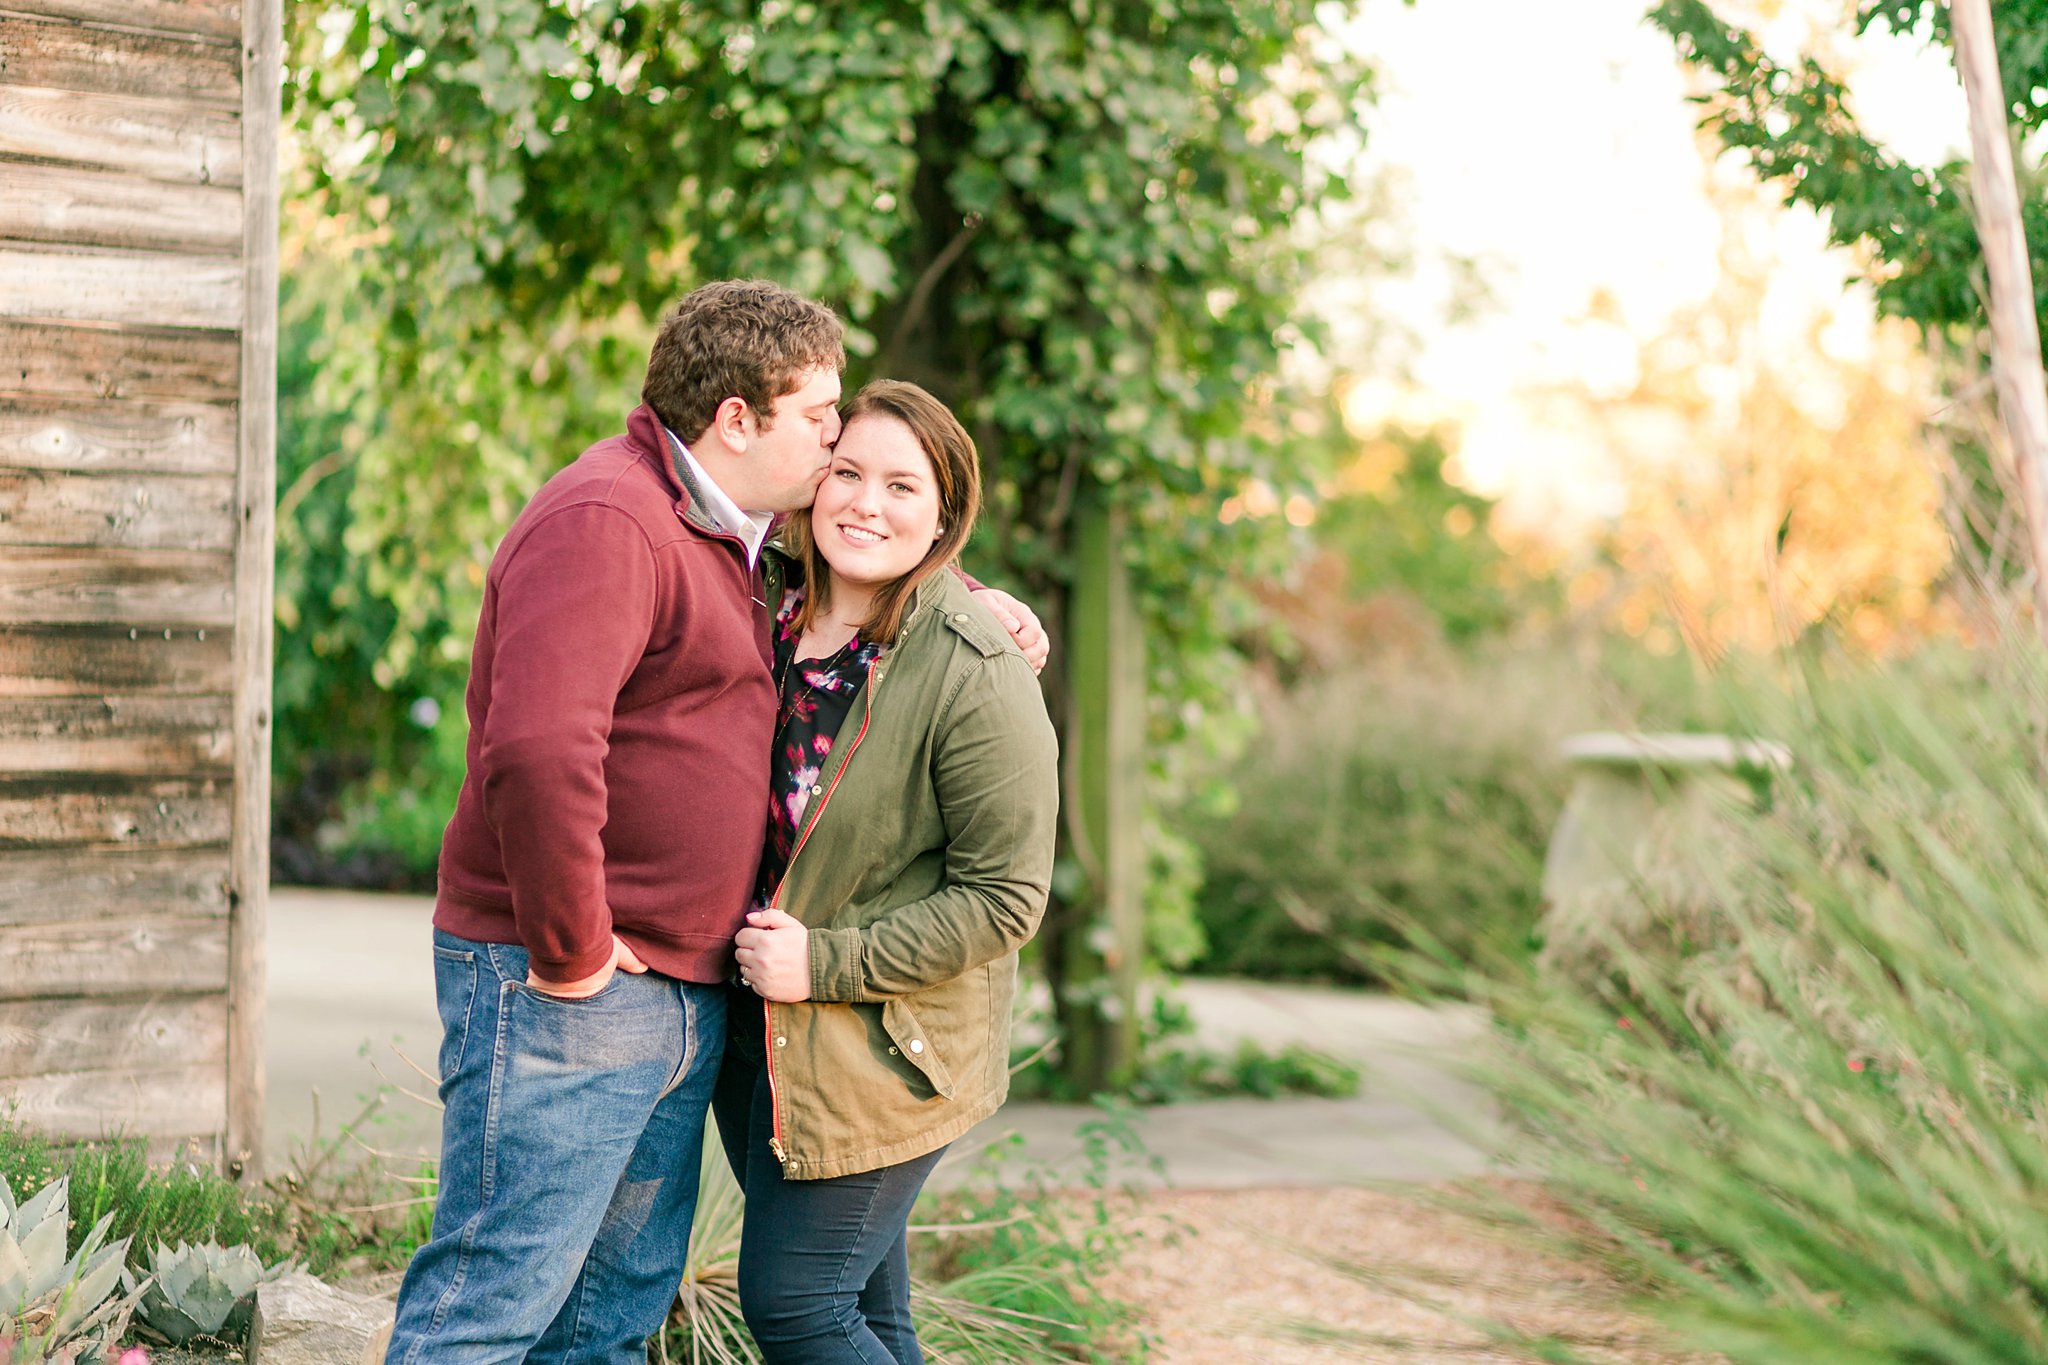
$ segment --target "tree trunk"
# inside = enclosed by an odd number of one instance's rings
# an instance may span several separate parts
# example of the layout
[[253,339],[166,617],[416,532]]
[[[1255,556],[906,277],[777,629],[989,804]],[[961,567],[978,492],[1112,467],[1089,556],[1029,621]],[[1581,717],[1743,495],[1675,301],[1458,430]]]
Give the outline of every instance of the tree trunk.
[[1972,151],[1971,178],[1973,213],[1989,276],[1988,308],[1992,335],[1992,365],[2002,419],[2010,440],[2027,528],[2037,631],[2048,641],[2048,380],[2044,380],[2037,315],[2020,198],[2013,168],[2010,135],[1988,0],[1953,0],[1950,8],[1957,63],[1968,103]]
[[1065,1044],[1063,1073],[1084,1093],[1125,1088],[1134,1075],[1139,1049],[1138,987],[1143,963],[1145,857],[1142,843],[1145,700],[1145,664],[1141,622],[1120,547],[1127,532],[1125,515],[1094,488],[1076,510],[1075,577],[1065,643],[1070,690],[1062,791],[1070,846],[1086,877],[1086,886],[1053,944],[1057,1010]]

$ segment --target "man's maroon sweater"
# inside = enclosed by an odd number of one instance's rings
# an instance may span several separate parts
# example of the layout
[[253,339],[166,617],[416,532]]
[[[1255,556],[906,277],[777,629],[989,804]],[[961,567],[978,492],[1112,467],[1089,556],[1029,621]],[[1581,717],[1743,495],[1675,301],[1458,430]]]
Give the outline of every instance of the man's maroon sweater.
[[626,433],[593,446],[538,491],[499,547],[488,575],[469,680],[467,772],[441,851],[435,925],[462,938],[524,945],[536,970],[553,981],[586,977],[608,962],[614,932],[657,972],[699,983],[724,980],[759,862],[769,796],[769,761],[776,704],[768,616],[739,539],[717,531],[677,464],[658,418],[644,405],[630,414]]

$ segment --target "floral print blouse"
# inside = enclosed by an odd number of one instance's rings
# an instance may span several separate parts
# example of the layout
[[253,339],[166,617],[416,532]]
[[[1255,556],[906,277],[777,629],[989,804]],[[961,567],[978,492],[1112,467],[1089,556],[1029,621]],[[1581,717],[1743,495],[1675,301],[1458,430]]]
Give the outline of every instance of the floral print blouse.
[[821,794],[821,780],[836,737],[883,645],[856,637],[829,658],[794,660],[799,638],[791,623],[805,596],[801,587],[787,591],[777,612],[774,655],[780,702],[771,763],[771,799],[765,845],[755,896],[755,909],[770,906],[790,860],[809,802]]

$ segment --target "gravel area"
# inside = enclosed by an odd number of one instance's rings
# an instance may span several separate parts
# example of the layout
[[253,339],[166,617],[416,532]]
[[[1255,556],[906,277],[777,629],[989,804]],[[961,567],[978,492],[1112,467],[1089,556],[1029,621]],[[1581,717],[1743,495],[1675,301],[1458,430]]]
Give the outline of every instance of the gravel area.
[[[1568,1343],[1589,1359],[1621,1365],[1709,1365],[1702,1357],[1660,1353],[1644,1323],[1622,1310],[1618,1289],[1590,1270],[1534,1252],[1505,1234],[1433,1205],[1426,1193],[1410,1197],[1353,1188],[1151,1193],[1140,1196],[1137,1216],[1146,1233],[1103,1287],[1140,1307],[1156,1365],[1349,1365],[1363,1362],[1525,1365],[1540,1358],[1502,1345],[1477,1324],[1500,1323],[1528,1338],[1552,1337]],[[1520,1202],[1534,1200],[1533,1190],[1505,1184],[1497,1187]]]

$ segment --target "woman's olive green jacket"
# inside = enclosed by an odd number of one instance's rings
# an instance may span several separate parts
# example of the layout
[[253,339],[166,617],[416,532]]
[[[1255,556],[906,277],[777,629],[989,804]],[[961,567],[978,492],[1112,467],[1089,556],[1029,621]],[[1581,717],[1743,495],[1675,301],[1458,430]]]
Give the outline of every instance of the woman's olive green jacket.
[[874,661],[813,791],[776,904],[809,927],[810,1001],[763,1004],[777,1155],[789,1179],[823,1179],[895,1164],[935,1150],[999,1108],[1008,1090],[1008,1045],[1019,947],[1037,930],[1047,899],[1054,853],[1058,792],[1056,743],[1036,677],[1009,637],[951,572],[940,572],[920,587],[896,642]]

